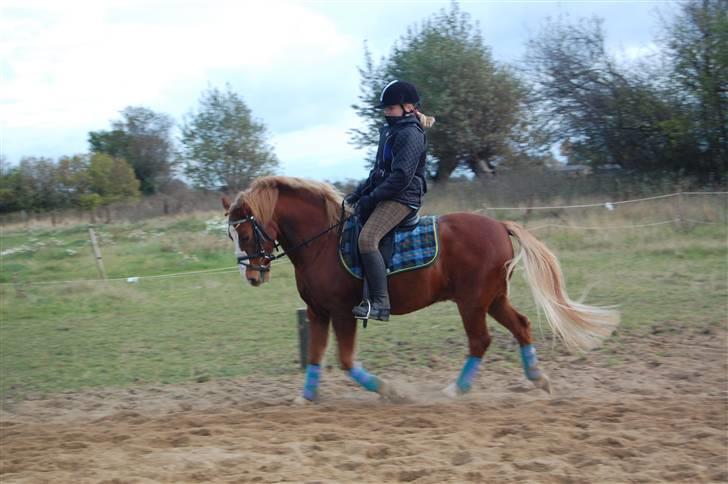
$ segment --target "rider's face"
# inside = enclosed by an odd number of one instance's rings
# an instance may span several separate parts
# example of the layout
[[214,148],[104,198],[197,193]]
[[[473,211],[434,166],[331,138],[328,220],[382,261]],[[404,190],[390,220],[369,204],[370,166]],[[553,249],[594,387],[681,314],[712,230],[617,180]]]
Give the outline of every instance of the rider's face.
[[[406,113],[403,110],[401,105],[393,105],[391,106],[385,106],[383,109],[383,116],[401,117]],[[404,105],[406,112],[412,112],[414,109],[414,105],[409,103]]]
[[403,115],[403,111],[401,106],[399,105],[393,105],[391,106],[386,106],[383,108],[383,112],[384,116],[386,116],[399,117]]

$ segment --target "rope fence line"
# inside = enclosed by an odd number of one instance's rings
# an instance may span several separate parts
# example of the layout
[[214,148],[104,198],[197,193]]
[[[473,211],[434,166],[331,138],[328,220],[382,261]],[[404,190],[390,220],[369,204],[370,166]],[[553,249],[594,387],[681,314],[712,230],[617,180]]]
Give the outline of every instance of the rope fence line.
[[726,223],[700,220],[687,218],[683,218],[681,219],[677,219],[686,222],[691,222],[699,224],[720,225],[726,225]]
[[[162,274],[143,276],[134,276],[102,279],[85,279],[56,281],[20,282],[0,283],[0,286],[43,286],[105,282],[122,282],[135,283],[142,280],[159,280],[203,274],[215,275],[220,274],[227,274],[240,271],[236,265],[231,267],[218,268],[167,274]],[[472,211],[476,213],[489,210],[546,210],[580,208],[604,207],[610,209],[617,205],[663,199],[679,196],[706,195],[728,195],[728,191],[712,191],[710,192],[680,192],[650,197],[620,201],[589,204],[558,206],[512,207],[486,207]],[[642,228],[688,222],[699,224],[726,225],[720,222],[683,218],[675,218],[668,220],[644,224],[613,226],[584,226],[560,224],[546,224],[527,228],[531,231],[534,231],[552,227],[557,228],[584,230],[613,230]],[[287,262],[287,260],[276,260],[271,262],[272,266]]]
[[17,282],[19,283],[0,283],[0,285],[7,286],[19,284],[22,285],[49,285],[72,284],[88,283],[111,282],[117,282],[121,281],[128,282],[136,282],[143,279],[158,279],[179,277],[204,273],[211,274],[238,271],[236,267],[223,268],[186,272],[180,273],[164,274],[145,276],[136,276],[101,279],[83,279],[59,281]]
[[[21,286],[48,285],[78,284],[85,283],[114,282],[122,282],[135,283],[141,280],[154,280],[169,279],[177,277],[182,277],[201,274],[205,273],[210,275],[227,274],[240,271],[237,266],[231,266],[229,267],[201,270],[184,272],[167,274],[150,275],[146,276],[134,276],[103,279],[83,279],[59,281],[17,282],[4,283],[0,283],[0,286],[10,286],[23,285]],[[282,260],[272,261],[271,265],[276,265],[287,262]]]
[[629,229],[649,227],[670,224],[677,222],[680,219],[673,219],[664,221],[646,224],[618,226],[607,227],[591,226],[576,226],[561,224],[546,224],[533,227],[528,227],[528,231],[534,231],[546,228],[561,228],[587,230],[600,230],[623,229]]
[[521,207],[484,207],[473,211],[474,212],[508,210],[551,210],[560,209],[591,208],[598,207],[609,208],[618,205],[643,202],[680,196],[707,195],[727,195],[728,191],[716,191],[712,192],[675,192],[675,193],[643,198],[619,201],[608,201],[600,203],[572,205],[556,206],[543,206]]
[[551,227],[572,229],[595,230],[629,229],[649,227],[676,223],[689,222],[699,224],[724,225],[721,223],[701,220],[681,218],[672,219],[658,222],[643,224],[628,225],[616,226],[583,226],[560,224],[548,224],[532,227],[527,227],[529,231],[533,231],[545,228]]

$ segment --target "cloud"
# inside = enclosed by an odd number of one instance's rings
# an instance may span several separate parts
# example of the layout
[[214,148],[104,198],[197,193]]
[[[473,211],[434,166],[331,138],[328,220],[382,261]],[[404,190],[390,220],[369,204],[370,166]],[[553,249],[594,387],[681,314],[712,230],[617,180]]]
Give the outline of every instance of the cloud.
[[304,127],[298,130],[273,136],[271,140],[281,164],[281,172],[291,176],[299,176],[312,178],[336,180],[352,178],[359,179],[367,176],[368,171],[365,167],[366,161],[366,150],[359,150],[349,143],[348,127],[357,126],[358,122],[354,116],[350,116],[334,124],[321,124]]
[[634,44],[622,46],[619,48],[614,49],[615,56],[620,60],[629,62],[643,60],[661,52],[661,48],[654,42],[650,42],[646,44]]
[[[0,103],[3,107],[0,124],[3,130],[64,129],[94,125],[97,130],[125,105],[155,105],[179,84],[205,85],[212,70],[240,71],[250,80],[298,69],[320,69],[356,44],[348,37],[340,33],[328,19],[307,9],[304,5],[287,2],[166,2],[158,0],[149,2],[6,2],[0,13],[0,58],[5,59],[0,66]],[[194,104],[195,98],[187,100],[188,106]]]

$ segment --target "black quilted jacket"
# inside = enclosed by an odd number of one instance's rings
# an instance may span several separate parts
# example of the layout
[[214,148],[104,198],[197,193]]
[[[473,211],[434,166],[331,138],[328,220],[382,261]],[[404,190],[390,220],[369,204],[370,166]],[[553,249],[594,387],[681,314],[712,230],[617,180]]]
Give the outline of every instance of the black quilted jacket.
[[415,116],[407,116],[392,126],[385,125],[380,128],[380,137],[375,164],[369,175],[368,179],[361,183],[355,192],[360,196],[371,195],[376,202],[387,200],[392,200],[400,202],[414,208],[419,208],[422,203],[422,196],[427,190],[425,174],[426,150],[427,146],[426,137],[423,130]]

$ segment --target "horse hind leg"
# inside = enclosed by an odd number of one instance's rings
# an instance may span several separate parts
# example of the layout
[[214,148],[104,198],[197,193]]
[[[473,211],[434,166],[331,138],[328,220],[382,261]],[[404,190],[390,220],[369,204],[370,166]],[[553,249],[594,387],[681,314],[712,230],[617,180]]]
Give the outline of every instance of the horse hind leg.
[[473,380],[479,370],[483,356],[491,343],[491,338],[485,321],[486,311],[484,307],[472,307],[459,303],[458,307],[468,339],[469,345],[469,355],[456,381],[443,390],[446,395],[453,397],[469,392],[471,388]]
[[495,299],[489,308],[488,312],[495,319],[509,330],[518,342],[520,347],[520,353],[525,374],[528,379],[537,387],[551,394],[551,388],[550,381],[546,374],[541,370],[532,341],[531,326],[530,322],[527,317],[514,309],[511,305],[507,297],[504,295]]

